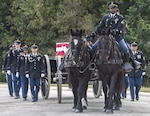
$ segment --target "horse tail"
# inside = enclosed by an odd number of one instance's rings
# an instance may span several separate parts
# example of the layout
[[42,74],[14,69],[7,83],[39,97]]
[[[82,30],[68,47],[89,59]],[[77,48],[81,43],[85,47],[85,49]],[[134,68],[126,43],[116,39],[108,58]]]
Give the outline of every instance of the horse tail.
[[123,92],[125,87],[124,80],[124,74],[122,70],[118,75],[117,83],[115,84],[117,84],[116,87],[116,92],[121,93]]
[[122,93],[123,92],[125,88],[124,75],[122,75],[121,78],[121,82],[120,93]]

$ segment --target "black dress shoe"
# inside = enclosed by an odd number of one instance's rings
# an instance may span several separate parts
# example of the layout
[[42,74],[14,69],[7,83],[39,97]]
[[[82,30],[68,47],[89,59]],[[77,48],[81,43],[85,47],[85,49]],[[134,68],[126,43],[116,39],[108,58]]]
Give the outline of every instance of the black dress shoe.
[[32,102],[36,102],[35,98],[34,100],[33,98]]
[[15,99],[19,99],[20,97],[21,96],[16,96]]
[[23,98],[23,101],[26,101],[27,99],[28,98]]
[[139,97],[136,97],[137,102],[139,99]]
[[122,100],[123,99],[126,97],[122,96]]
[[10,95],[10,97],[13,97],[13,95]]
[[76,108],[75,113],[82,113],[83,111],[84,110],[77,109]]
[[73,106],[72,108],[72,112],[75,112],[76,108],[76,106]]

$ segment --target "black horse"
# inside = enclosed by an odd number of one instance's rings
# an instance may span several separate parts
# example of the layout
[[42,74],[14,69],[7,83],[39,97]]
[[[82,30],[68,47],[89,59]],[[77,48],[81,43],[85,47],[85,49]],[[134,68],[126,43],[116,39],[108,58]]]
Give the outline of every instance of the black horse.
[[90,75],[91,73],[88,67],[90,60],[90,50],[87,45],[83,38],[84,34],[85,33],[81,30],[76,30],[75,33],[72,29],[71,31],[71,37],[72,35],[71,41],[69,47],[69,49],[65,57],[65,61],[64,62],[67,73],[68,71],[68,76],[72,86],[72,90],[74,97],[74,105],[72,109],[73,111],[77,113],[79,112],[83,112],[83,109],[82,104],[83,106],[82,98],[85,98],[86,100],[86,92],[88,87],[88,83],[90,79]]
[[[99,74],[100,78],[102,81],[103,85],[103,89],[105,97],[105,102],[104,111],[107,113],[113,113],[113,101],[115,101],[115,108],[118,109],[119,109],[119,106],[120,94],[124,76],[124,71],[122,67],[123,62],[122,61],[122,56],[119,48],[120,48],[118,44],[116,42],[114,38],[110,35],[103,35],[98,37],[99,43],[96,53],[95,61],[98,69],[99,70]],[[116,97],[115,98],[115,99],[112,98]]]

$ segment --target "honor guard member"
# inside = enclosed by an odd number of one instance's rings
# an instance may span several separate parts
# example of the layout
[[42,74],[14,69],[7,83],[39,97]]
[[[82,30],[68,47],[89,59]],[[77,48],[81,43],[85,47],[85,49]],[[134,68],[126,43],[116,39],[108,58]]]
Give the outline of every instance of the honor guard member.
[[[142,52],[140,51],[138,51],[138,44],[135,42],[134,41],[131,45],[131,47],[135,60],[139,61],[141,64],[141,68],[137,70],[135,70],[133,69],[129,74],[130,91],[131,95],[131,101],[134,101],[135,97],[137,101],[138,99],[139,101],[139,92],[142,85],[142,76],[146,75],[145,74],[145,67],[146,65],[144,56]],[[134,89],[135,86],[135,91]]]
[[125,74],[124,81],[124,85],[125,83],[124,88],[124,89],[122,93],[122,99],[126,98],[127,96],[127,91],[129,84],[129,79],[128,74]]
[[45,76],[45,68],[43,56],[38,53],[38,46],[35,44],[34,43],[31,47],[31,49],[32,53],[28,56],[26,67],[26,77],[29,78],[30,76],[30,87],[32,95],[32,102],[34,102],[38,101],[38,94],[40,87],[40,78]]
[[[124,63],[125,61],[124,68],[126,72],[128,72],[132,70],[133,68],[131,64],[129,62],[129,49],[126,44],[123,37],[124,33],[123,31],[124,31],[125,20],[123,16],[117,13],[118,11],[118,3],[114,2],[110,2],[112,3],[109,3],[109,7],[110,13],[105,15],[102,19],[98,26],[95,29],[88,37],[87,35],[87,40],[91,40],[90,39],[95,37],[97,35],[109,35],[109,34],[113,35],[113,36],[119,44],[124,54]],[[98,41],[100,40],[97,40],[94,44],[92,48],[94,50],[92,51],[96,51],[98,45]],[[135,66],[135,68],[139,68],[141,66],[139,65],[137,66]]]
[[13,46],[11,46],[9,51],[7,52],[6,53],[3,64],[2,69],[2,73],[5,74],[6,72],[7,77],[7,81],[9,93],[10,97],[13,97],[13,87],[12,80],[12,76],[10,71],[7,72],[7,67],[10,55],[10,52],[13,48]]
[[19,74],[15,72],[17,72],[17,66],[19,57],[22,50],[21,49],[21,41],[17,39],[14,43],[14,49],[11,50],[10,53],[8,64],[7,71],[7,75],[10,71],[13,77],[14,85],[15,99],[16,99],[20,98],[19,94],[21,85],[20,78],[18,75]]
[[29,52],[28,47],[27,45],[26,45],[22,47],[22,52],[20,56],[19,55],[19,59],[17,67],[17,71],[16,76],[20,76],[21,81],[22,95],[24,101],[28,100],[27,99],[28,87],[28,78],[26,78],[25,74],[25,70],[28,54],[28,50]]

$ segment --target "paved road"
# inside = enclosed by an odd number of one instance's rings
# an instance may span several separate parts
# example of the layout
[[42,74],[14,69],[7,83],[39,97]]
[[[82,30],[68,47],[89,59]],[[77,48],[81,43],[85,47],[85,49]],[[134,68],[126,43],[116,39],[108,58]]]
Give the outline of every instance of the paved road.
[[27,96],[29,96],[27,101],[23,101],[22,98],[18,99],[17,100],[12,97],[9,97],[6,85],[0,85],[0,116],[107,116],[111,115],[118,116],[149,116],[150,114],[150,93],[140,93],[140,100],[138,101],[131,102],[130,99],[129,92],[128,94],[128,98],[122,100],[123,104],[123,106],[120,111],[114,111],[114,114],[105,114],[103,111],[103,103],[104,105],[103,98],[104,100],[103,96],[97,99],[94,98],[92,92],[89,88],[88,93],[88,97],[89,105],[87,110],[86,110],[82,113],[77,114],[71,111],[72,105],[72,94],[71,90],[65,87],[64,89],[63,87],[63,96],[62,103],[60,104],[57,103],[57,94],[56,87],[52,87],[50,93],[49,99],[45,100],[42,99],[41,94],[40,92],[39,97],[39,102],[33,103],[32,104],[30,94]]

